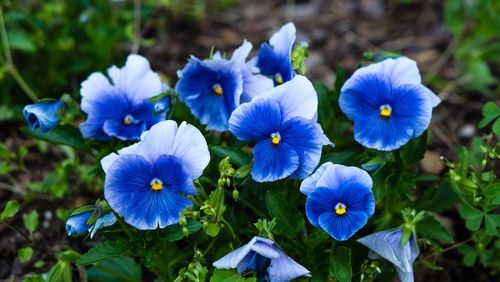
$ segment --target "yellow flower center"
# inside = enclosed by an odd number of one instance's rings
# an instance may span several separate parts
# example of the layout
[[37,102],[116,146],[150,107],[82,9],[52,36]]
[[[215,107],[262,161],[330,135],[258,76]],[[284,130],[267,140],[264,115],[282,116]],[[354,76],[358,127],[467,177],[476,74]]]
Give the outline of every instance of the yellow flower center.
[[126,115],[123,121],[123,122],[125,125],[129,125],[133,123],[134,119],[135,118],[131,115]]
[[277,84],[282,84],[284,82],[282,77],[280,73],[276,73],[278,74],[275,74],[274,79]]
[[380,107],[380,116],[386,118],[390,117],[392,113],[392,109],[389,105],[385,104]]
[[217,95],[222,95],[224,91],[223,90],[220,84],[219,83],[215,83],[217,84],[214,84],[212,88],[214,93]]
[[279,133],[277,132],[272,134],[271,135],[271,141],[273,145],[278,145],[280,143],[281,139],[281,137]]
[[163,188],[163,182],[160,180],[156,178],[152,180],[150,184],[152,190],[157,191],[162,190]]
[[347,210],[346,211],[346,206],[342,203],[339,202],[335,207],[335,211],[337,215],[343,215],[345,214]]

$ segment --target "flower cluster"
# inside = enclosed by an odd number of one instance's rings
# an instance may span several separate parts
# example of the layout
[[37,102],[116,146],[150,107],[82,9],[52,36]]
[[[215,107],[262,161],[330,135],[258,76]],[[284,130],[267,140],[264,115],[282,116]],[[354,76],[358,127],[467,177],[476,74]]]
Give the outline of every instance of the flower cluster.
[[[257,182],[271,182],[287,178],[302,179],[300,191],[306,195],[305,212],[311,225],[325,232],[337,241],[348,240],[365,225],[375,212],[375,197],[372,191],[373,181],[367,171],[359,168],[326,162],[319,166],[324,145],[333,145],[318,122],[318,95],[312,83],[305,76],[295,73],[291,56],[295,39],[295,26],[291,23],[285,25],[266,43],[262,44],[255,59],[247,60],[253,45],[246,41],[227,59],[217,52],[204,60],[191,56],[186,66],[179,73],[175,89],[167,92],[178,97],[207,129],[222,132],[227,130],[253,152],[251,178]],[[105,174],[104,197],[114,213],[108,213],[90,223],[91,211],[84,211],[69,218],[66,225],[68,235],[80,235],[90,232],[92,238],[98,229],[113,225],[117,220],[115,213],[127,223],[139,230],[153,230],[186,221],[181,212],[193,206],[192,198],[197,200],[198,190],[193,181],[200,177],[211,160],[205,136],[191,124],[166,119],[166,113],[176,98],[163,93],[169,89],[150,68],[149,62],[141,56],[130,54],[123,68],[111,67],[107,73],[110,79],[101,73],[93,73],[81,85],[81,108],[88,118],[79,126],[83,137],[104,140],[115,138],[137,142],[108,155],[100,161]],[[340,92],[339,107],[354,124],[354,139],[365,147],[382,151],[396,150],[423,133],[429,126],[433,108],[440,102],[439,98],[423,85],[415,62],[405,57],[389,59],[360,68],[346,82]],[[219,269],[236,268],[240,275],[254,271],[260,281],[288,281],[302,276],[309,277],[311,272],[287,256],[274,241],[268,238],[255,237],[247,244],[229,253],[212,264]],[[393,263],[402,281],[413,281],[412,265],[419,253],[414,234],[404,246],[399,245],[402,236],[401,228],[376,233],[357,240],[378,255]],[[58,124],[62,101],[28,105],[24,110],[25,117],[31,127],[46,133]],[[221,174],[218,189],[231,182],[234,170],[229,174]],[[207,215],[214,216],[208,199],[203,205],[195,201]],[[379,162],[365,166],[369,170],[378,168]]]

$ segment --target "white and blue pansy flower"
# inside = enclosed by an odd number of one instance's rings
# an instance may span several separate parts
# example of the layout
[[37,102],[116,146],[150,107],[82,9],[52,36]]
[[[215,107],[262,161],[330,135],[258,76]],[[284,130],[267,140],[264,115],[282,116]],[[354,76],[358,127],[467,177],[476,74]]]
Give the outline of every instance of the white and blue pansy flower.
[[300,189],[307,197],[306,204],[306,213],[309,220],[312,225],[325,231],[336,240],[343,241],[348,239],[366,224],[369,218],[374,214],[375,206],[375,201],[373,193],[371,189],[373,184],[372,180],[366,171],[359,168],[333,164],[329,162],[324,164],[318,168],[316,172],[302,182]]
[[184,69],[178,72],[179,80],[176,85],[176,91],[179,95],[180,100],[184,102],[190,109],[194,116],[199,119],[202,124],[207,125],[207,130],[222,131],[228,130],[228,120],[232,112],[243,102],[248,101],[259,94],[273,87],[272,81],[265,77],[258,74],[258,70],[250,64],[245,61],[253,46],[245,40],[241,47],[235,50],[231,59],[226,59],[221,56],[220,52],[216,52],[211,59],[201,60],[192,56]]
[[165,113],[154,115],[154,104],[147,99],[162,93],[167,87],[161,81],[159,75],[151,70],[149,62],[144,57],[137,55],[129,55],[124,67],[120,68],[114,66],[108,69],[109,80],[104,74],[97,72],[90,75],[81,85],[80,93],[82,97],[81,108],[87,115],[87,120],[79,126],[84,137],[105,140],[114,137],[124,140],[137,140],[143,132],[158,122],[165,119]]
[[318,103],[317,95],[310,81],[303,76],[298,75],[288,82],[274,88],[270,91],[261,95],[249,102],[243,104],[234,111],[229,121],[231,132],[241,141],[257,141],[253,150],[254,160],[252,171],[252,177],[255,181],[262,182],[274,181],[290,176],[296,178],[304,178],[310,175],[319,162],[323,145],[330,144],[316,120],[317,107]]
[[38,129],[42,132],[47,132],[57,126],[60,120],[59,112],[63,103],[62,101],[46,101],[38,103],[29,105],[24,107],[23,112],[24,117],[29,125],[33,130]]
[[191,200],[187,199],[185,195],[196,195],[197,191],[192,181],[201,176],[204,169],[209,163],[210,157],[206,140],[198,129],[184,122],[179,127],[175,121],[167,120],[155,125],[141,136],[140,142],[109,155],[101,160],[101,164],[106,174],[104,194],[109,206],[129,224],[141,230],[162,228],[178,222],[182,211],[186,208],[192,206]]
[[399,277],[402,282],[414,282],[413,268],[413,264],[419,254],[419,250],[413,233],[410,237],[409,241],[403,246],[400,244],[403,232],[401,228],[395,228],[397,229],[386,230],[372,234],[357,240],[357,241],[370,249],[370,253],[369,256],[374,259],[382,257],[392,263],[396,269]]
[[254,237],[250,242],[231,252],[212,264],[218,269],[237,269],[238,274],[242,275],[247,272],[257,272],[258,281],[283,282],[292,280],[302,276],[306,277],[310,277],[310,271],[289,257],[279,248],[275,244],[272,240],[260,237]]
[[113,213],[107,213],[103,215],[96,219],[94,223],[88,225],[87,222],[94,212],[94,210],[89,210],[72,216],[67,220],[66,225],[66,231],[69,236],[77,236],[87,234],[85,233],[90,232],[90,239],[94,236],[98,230],[113,225],[117,220]]
[[257,58],[256,65],[260,70],[262,74],[270,77],[274,80],[274,85],[279,85],[290,80],[294,77],[295,73],[292,66],[291,56],[296,34],[296,30],[293,23],[286,23],[279,31],[272,35],[268,43],[263,43],[259,50]]
[[341,109],[354,123],[354,133],[356,141],[366,147],[384,151],[389,151],[397,149],[404,145],[411,139],[419,136],[428,128],[432,113],[432,108],[439,104],[440,100],[431,90],[421,84],[421,78],[416,63],[405,57],[400,57],[395,59],[389,59],[360,68],[346,82],[342,88],[339,103]]

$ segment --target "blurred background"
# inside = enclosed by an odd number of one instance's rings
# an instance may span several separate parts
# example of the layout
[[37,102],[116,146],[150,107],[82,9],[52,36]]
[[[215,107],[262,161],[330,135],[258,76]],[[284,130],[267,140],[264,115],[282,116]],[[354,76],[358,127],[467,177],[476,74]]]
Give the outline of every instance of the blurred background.
[[[26,200],[21,208],[27,212],[37,209],[40,229],[32,235],[40,242],[61,249],[69,245],[77,249],[79,243],[68,240],[64,233],[64,209],[90,203],[101,192],[102,182],[89,173],[95,169],[94,165],[64,146],[50,146],[43,142],[32,140],[23,133],[22,107],[38,98],[58,98],[67,93],[78,102],[80,83],[94,71],[105,71],[112,64],[121,66],[129,53],[136,52],[148,58],[154,70],[159,71],[172,87],[176,81],[176,71],[182,68],[190,54],[203,58],[208,56],[212,47],[229,53],[246,38],[254,44],[254,51],[286,22],[293,21],[297,28],[297,42],[307,42],[310,50],[307,76],[314,80],[321,80],[332,88],[339,71],[349,76],[364,61],[369,61],[383,52],[400,53],[418,62],[424,83],[435,91],[443,101],[433,114],[431,146],[421,166],[424,171],[440,174],[444,169],[439,156],[455,159],[457,146],[481,142],[473,137],[482,134],[477,125],[482,118],[481,109],[487,101],[500,102],[500,0],[301,0],[296,1],[180,0],[137,0],[133,1],[107,0],[1,0],[0,96],[0,208],[9,198],[20,197]],[[50,257],[37,264],[23,264],[16,259],[16,251],[24,242],[4,225],[0,225],[0,279],[46,270],[51,266]],[[450,264],[462,265],[459,258]],[[472,272],[481,276],[480,267]]]

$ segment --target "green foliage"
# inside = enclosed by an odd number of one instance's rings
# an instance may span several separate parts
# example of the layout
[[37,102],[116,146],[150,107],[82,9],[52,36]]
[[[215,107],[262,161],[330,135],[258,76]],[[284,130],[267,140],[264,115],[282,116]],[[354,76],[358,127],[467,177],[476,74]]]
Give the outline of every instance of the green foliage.
[[239,275],[235,270],[217,269],[214,272],[213,276],[210,278],[210,282],[257,282],[256,278],[244,278]]
[[334,248],[330,257],[330,268],[329,266],[330,275],[334,277],[337,280],[341,282],[348,282],[352,281],[352,275],[353,277],[351,262],[351,249],[345,246]]
[[12,217],[16,215],[19,210],[20,207],[18,202],[15,200],[11,200],[7,202],[5,207],[0,215],[0,221],[3,221]]
[[26,263],[30,261],[32,257],[33,253],[33,249],[30,247],[25,247],[17,250],[19,261],[20,259],[21,263]]
[[497,106],[495,102],[491,101],[490,101],[483,106],[482,112],[483,118],[479,124],[479,128],[485,128],[488,124],[493,123],[492,128],[493,133],[498,136],[500,136],[500,107]]
[[272,218],[276,218],[276,223],[280,234],[291,237],[294,237],[304,229],[305,223],[304,219],[301,213],[292,205],[288,203],[277,194],[270,191],[266,194],[265,202],[271,217]]
[[135,262],[132,258],[126,257],[118,257],[99,262],[87,270],[87,276],[90,281],[99,282],[119,282],[123,281],[132,282],[138,282],[142,281],[142,270],[140,265]]
[[95,246],[86,253],[81,256],[76,262],[80,265],[88,265],[118,257],[122,255],[125,251],[124,246],[118,242],[110,241],[112,242],[106,242],[100,243]]
[[29,231],[30,236],[32,236],[34,231],[37,229],[39,221],[39,215],[37,211],[35,210],[34,210],[28,214],[23,214],[23,220],[25,228]]

